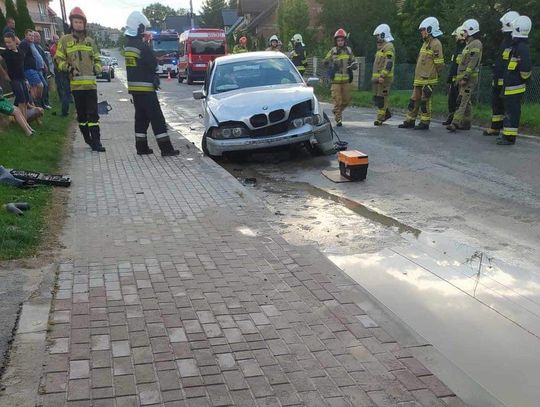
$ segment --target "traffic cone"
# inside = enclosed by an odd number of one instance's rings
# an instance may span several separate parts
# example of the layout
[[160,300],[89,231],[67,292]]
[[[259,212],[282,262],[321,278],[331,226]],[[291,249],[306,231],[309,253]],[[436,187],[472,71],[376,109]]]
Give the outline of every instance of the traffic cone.
[[167,81],[170,81],[171,79],[171,73],[169,69],[168,72]]

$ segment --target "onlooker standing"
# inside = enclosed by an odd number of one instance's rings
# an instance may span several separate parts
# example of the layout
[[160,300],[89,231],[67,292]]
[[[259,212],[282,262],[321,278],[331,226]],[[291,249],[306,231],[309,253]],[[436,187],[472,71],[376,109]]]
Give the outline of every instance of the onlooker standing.
[[[36,31],[34,34],[34,45],[40,57],[40,61],[43,61],[43,65],[39,71],[40,75],[43,85],[43,96],[42,101],[43,105],[42,107],[46,109],[51,109],[51,106],[49,104],[49,85],[48,81],[47,76],[49,72],[48,63],[48,59],[43,48],[41,44],[41,37],[40,33]],[[38,68],[40,67],[38,60]]]
[[100,56],[99,51],[94,40],[88,36],[86,30],[87,20],[85,14],[78,6],[71,10],[69,17],[71,24],[71,34],[64,35],[59,41],[56,53],[55,60],[60,70],[68,73],[72,92],[74,97],[79,127],[86,143],[95,151],[102,152],[106,151],[101,142],[97,97],[97,91],[96,74],[101,71]]
[[4,35],[9,33],[13,34],[15,36],[17,45],[21,42],[20,41],[16,34],[15,29],[15,21],[13,17],[8,17],[6,21],[6,25],[3,29],[3,36],[6,36]]
[[70,87],[68,74],[64,72],[59,69],[55,59],[59,38],[55,33],[52,38],[52,43],[49,50],[53,59],[54,65],[54,70],[56,86],[57,90],[61,103],[62,117],[67,117],[69,113],[70,97]]
[[30,96],[26,85],[26,81],[24,73],[24,60],[25,58],[23,52],[19,51],[16,44],[16,38],[14,34],[10,32],[6,32],[3,38],[7,49],[1,52],[1,56],[5,61],[7,68],[7,72],[0,71],[3,73],[4,79],[11,82],[11,87],[15,97],[14,104],[16,106],[20,109],[24,116],[27,117],[27,105],[30,101]]
[[24,64],[24,70],[25,76],[30,85],[32,99],[34,103],[40,104],[42,98],[43,88],[43,84],[41,80],[41,77],[38,71],[38,67],[35,55],[39,55],[33,46],[34,36],[33,30],[27,29],[25,32],[25,39],[20,42],[19,49],[23,52],[25,57]]

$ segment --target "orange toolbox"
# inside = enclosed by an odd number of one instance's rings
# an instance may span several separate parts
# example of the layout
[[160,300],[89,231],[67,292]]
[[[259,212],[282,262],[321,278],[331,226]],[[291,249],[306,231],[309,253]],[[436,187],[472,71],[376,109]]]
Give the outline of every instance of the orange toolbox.
[[367,176],[368,164],[368,155],[365,154],[357,150],[339,151],[338,158],[340,168],[340,172],[342,176],[350,180],[355,181],[365,180]]

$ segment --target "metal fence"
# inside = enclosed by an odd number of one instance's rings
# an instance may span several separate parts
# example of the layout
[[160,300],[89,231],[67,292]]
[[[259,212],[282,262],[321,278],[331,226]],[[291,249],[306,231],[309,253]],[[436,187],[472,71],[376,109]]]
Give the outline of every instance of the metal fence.
[[[398,64],[395,66],[394,79],[392,90],[411,90],[414,78],[415,64]],[[490,104],[491,100],[492,71],[491,67],[483,66],[480,71],[478,84],[474,98],[477,102]],[[356,59],[359,63],[359,68],[355,73],[353,86],[361,90],[371,90],[372,62],[366,60],[365,56]],[[527,86],[527,91],[524,97],[524,103],[540,103],[540,67],[536,67],[532,69],[532,74]],[[328,85],[329,83],[326,73],[328,69],[324,67],[323,58],[310,58],[308,64],[307,75],[321,77],[323,85]],[[440,82],[435,89],[435,92],[442,93],[446,93],[446,82],[448,66],[446,66]]]

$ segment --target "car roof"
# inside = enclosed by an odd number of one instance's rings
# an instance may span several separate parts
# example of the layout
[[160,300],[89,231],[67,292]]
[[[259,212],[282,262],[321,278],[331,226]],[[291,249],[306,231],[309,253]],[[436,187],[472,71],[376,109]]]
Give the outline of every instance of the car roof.
[[251,52],[236,54],[232,54],[216,58],[215,61],[216,65],[228,64],[228,63],[254,60],[267,59],[289,59],[286,55],[280,52],[270,51],[258,51],[256,52]]

